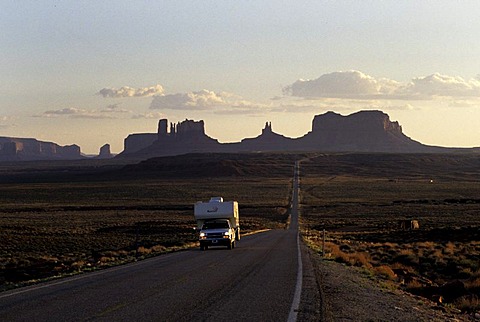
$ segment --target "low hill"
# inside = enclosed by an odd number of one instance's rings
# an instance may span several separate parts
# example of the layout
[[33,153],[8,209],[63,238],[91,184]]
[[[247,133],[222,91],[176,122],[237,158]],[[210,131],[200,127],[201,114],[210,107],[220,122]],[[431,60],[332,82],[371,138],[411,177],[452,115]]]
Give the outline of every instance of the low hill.
[[307,178],[313,176],[350,176],[380,178],[395,180],[404,178],[428,180],[453,180],[476,181],[480,180],[480,156],[474,153],[456,154],[432,154],[358,153],[198,153],[154,158],[129,164],[126,159],[114,159],[100,160],[92,159],[73,161],[37,161],[4,163],[0,165],[0,181],[4,183],[13,182],[55,182],[104,181],[145,180],[159,178],[201,178],[234,177],[243,178],[256,177],[291,177],[295,160],[302,160],[302,177]]
[[293,172],[294,161],[305,156],[303,155],[292,154],[258,153],[232,154],[226,153],[208,153],[206,154],[189,154],[171,157],[165,157],[153,158],[136,164],[128,165],[115,173],[124,177],[148,177],[153,178],[157,177],[178,178],[219,177],[250,177],[248,176],[262,177],[291,176]]
[[467,181],[476,181],[480,180],[480,156],[476,154],[414,154],[352,153],[350,154],[323,154],[315,156],[302,164],[305,176],[314,175],[343,176],[374,177],[388,178],[393,180],[403,178],[434,180],[443,179],[441,180],[460,179]]

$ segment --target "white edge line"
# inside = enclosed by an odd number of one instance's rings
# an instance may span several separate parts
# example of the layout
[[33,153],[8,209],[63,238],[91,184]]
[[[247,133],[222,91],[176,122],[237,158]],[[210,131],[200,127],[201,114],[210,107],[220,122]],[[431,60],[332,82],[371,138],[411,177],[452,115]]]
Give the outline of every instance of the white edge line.
[[293,322],[297,321],[298,310],[299,308],[301,297],[302,286],[303,270],[303,266],[301,253],[300,246],[300,238],[298,233],[297,235],[297,247],[298,259],[297,278],[294,296],[292,304],[287,321],[289,322]]
[[[301,297],[302,288],[303,270],[303,265],[301,253],[300,242],[300,233],[297,227],[297,230],[297,264],[297,277],[295,291],[292,303],[287,321],[290,322],[296,322],[297,320]],[[295,164],[294,186],[294,190],[293,195],[298,194],[298,160]],[[297,219],[298,217],[298,208],[297,210]],[[294,199],[294,197],[291,198]]]

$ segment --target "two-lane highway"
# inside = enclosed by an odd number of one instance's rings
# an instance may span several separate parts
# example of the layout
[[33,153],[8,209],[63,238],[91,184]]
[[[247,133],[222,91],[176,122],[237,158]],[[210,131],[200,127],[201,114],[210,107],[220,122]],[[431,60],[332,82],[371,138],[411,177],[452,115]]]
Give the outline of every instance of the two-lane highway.
[[[235,249],[215,248],[206,251],[192,250],[169,254],[114,268],[0,293],[0,320],[5,321],[78,321],[93,320],[116,321],[182,321],[221,320],[278,321],[295,320],[295,297],[299,296],[297,278],[299,270],[297,217],[296,219],[296,204],[292,210],[291,228],[286,230],[274,230],[242,238]],[[295,178],[292,201],[294,205],[298,197],[295,192],[299,182]]]

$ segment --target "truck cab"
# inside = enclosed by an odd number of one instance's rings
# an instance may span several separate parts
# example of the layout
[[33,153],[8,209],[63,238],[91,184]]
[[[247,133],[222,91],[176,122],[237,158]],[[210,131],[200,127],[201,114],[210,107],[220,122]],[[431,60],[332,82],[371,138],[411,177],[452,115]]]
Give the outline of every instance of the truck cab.
[[200,231],[199,238],[200,244],[200,248],[205,251],[210,246],[227,246],[228,249],[233,249],[235,245],[235,230],[230,224],[229,220],[225,219],[218,219],[214,220],[209,220],[204,222]]

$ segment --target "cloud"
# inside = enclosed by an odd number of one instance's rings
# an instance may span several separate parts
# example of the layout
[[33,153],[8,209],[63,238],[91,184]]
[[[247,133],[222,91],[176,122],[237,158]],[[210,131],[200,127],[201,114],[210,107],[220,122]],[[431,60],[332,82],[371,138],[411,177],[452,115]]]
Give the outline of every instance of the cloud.
[[65,109],[54,110],[50,110],[46,111],[42,114],[40,114],[46,116],[44,117],[49,117],[65,115],[74,115],[82,112],[82,110],[75,108],[63,108]]
[[474,79],[467,81],[460,77],[456,77],[444,75],[437,73],[424,77],[414,78],[403,90],[399,92],[410,97],[426,97],[430,98],[435,97],[480,97],[480,80]]
[[38,115],[34,115],[34,117],[50,118],[61,117],[65,117],[81,119],[117,119],[119,115],[131,112],[127,110],[119,109],[116,107],[108,106],[107,108],[98,110],[90,110],[78,108],[73,107],[55,110],[48,110],[43,113]]
[[171,94],[160,96],[154,96],[149,109],[161,109],[184,110],[206,110],[221,114],[249,114],[263,112],[269,107],[269,105],[261,104],[248,101],[239,96],[232,93],[224,92],[216,92],[204,89],[200,91],[184,93]]
[[154,97],[150,106],[151,109],[174,109],[191,110],[206,109],[217,106],[223,106],[228,105],[227,99],[230,95],[226,93],[216,93],[205,89],[197,92],[194,92],[171,94],[160,96],[156,96]]
[[149,112],[151,113],[136,114],[132,116],[132,119],[157,119],[166,118],[166,117],[163,113],[157,112]]
[[443,75],[437,73],[424,77],[418,77],[407,83],[403,83],[384,78],[377,79],[358,71],[349,71],[345,72],[336,72],[325,74],[314,80],[299,80],[288,86],[283,89],[284,95],[309,99],[337,98],[344,99],[357,99],[361,100],[382,99],[411,100],[419,100],[434,99],[438,97],[471,97],[480,98],[480,80],[474,79],[467,81],[460,77],[455,77]]
[[376,98],[382,95],[386,95],[394,91],[398,84],[397,82],[385,79],[376,80],[375,78],[358,71],[348,71],[344,72],[336,72],[325,74],[314,80],[305,80],[301,79],[283,89],[284,94],[298,97],[311,98],[345,98],[368,99]]
[[163,95],[164,91],[163,87],[158,84],[157,85],[145,88],[133,88],[126,86],[119,88],[104,88],[95,94],[105,97],[103,98],[109,97],[113,98],[130,97],[148,97],[158,95]]

